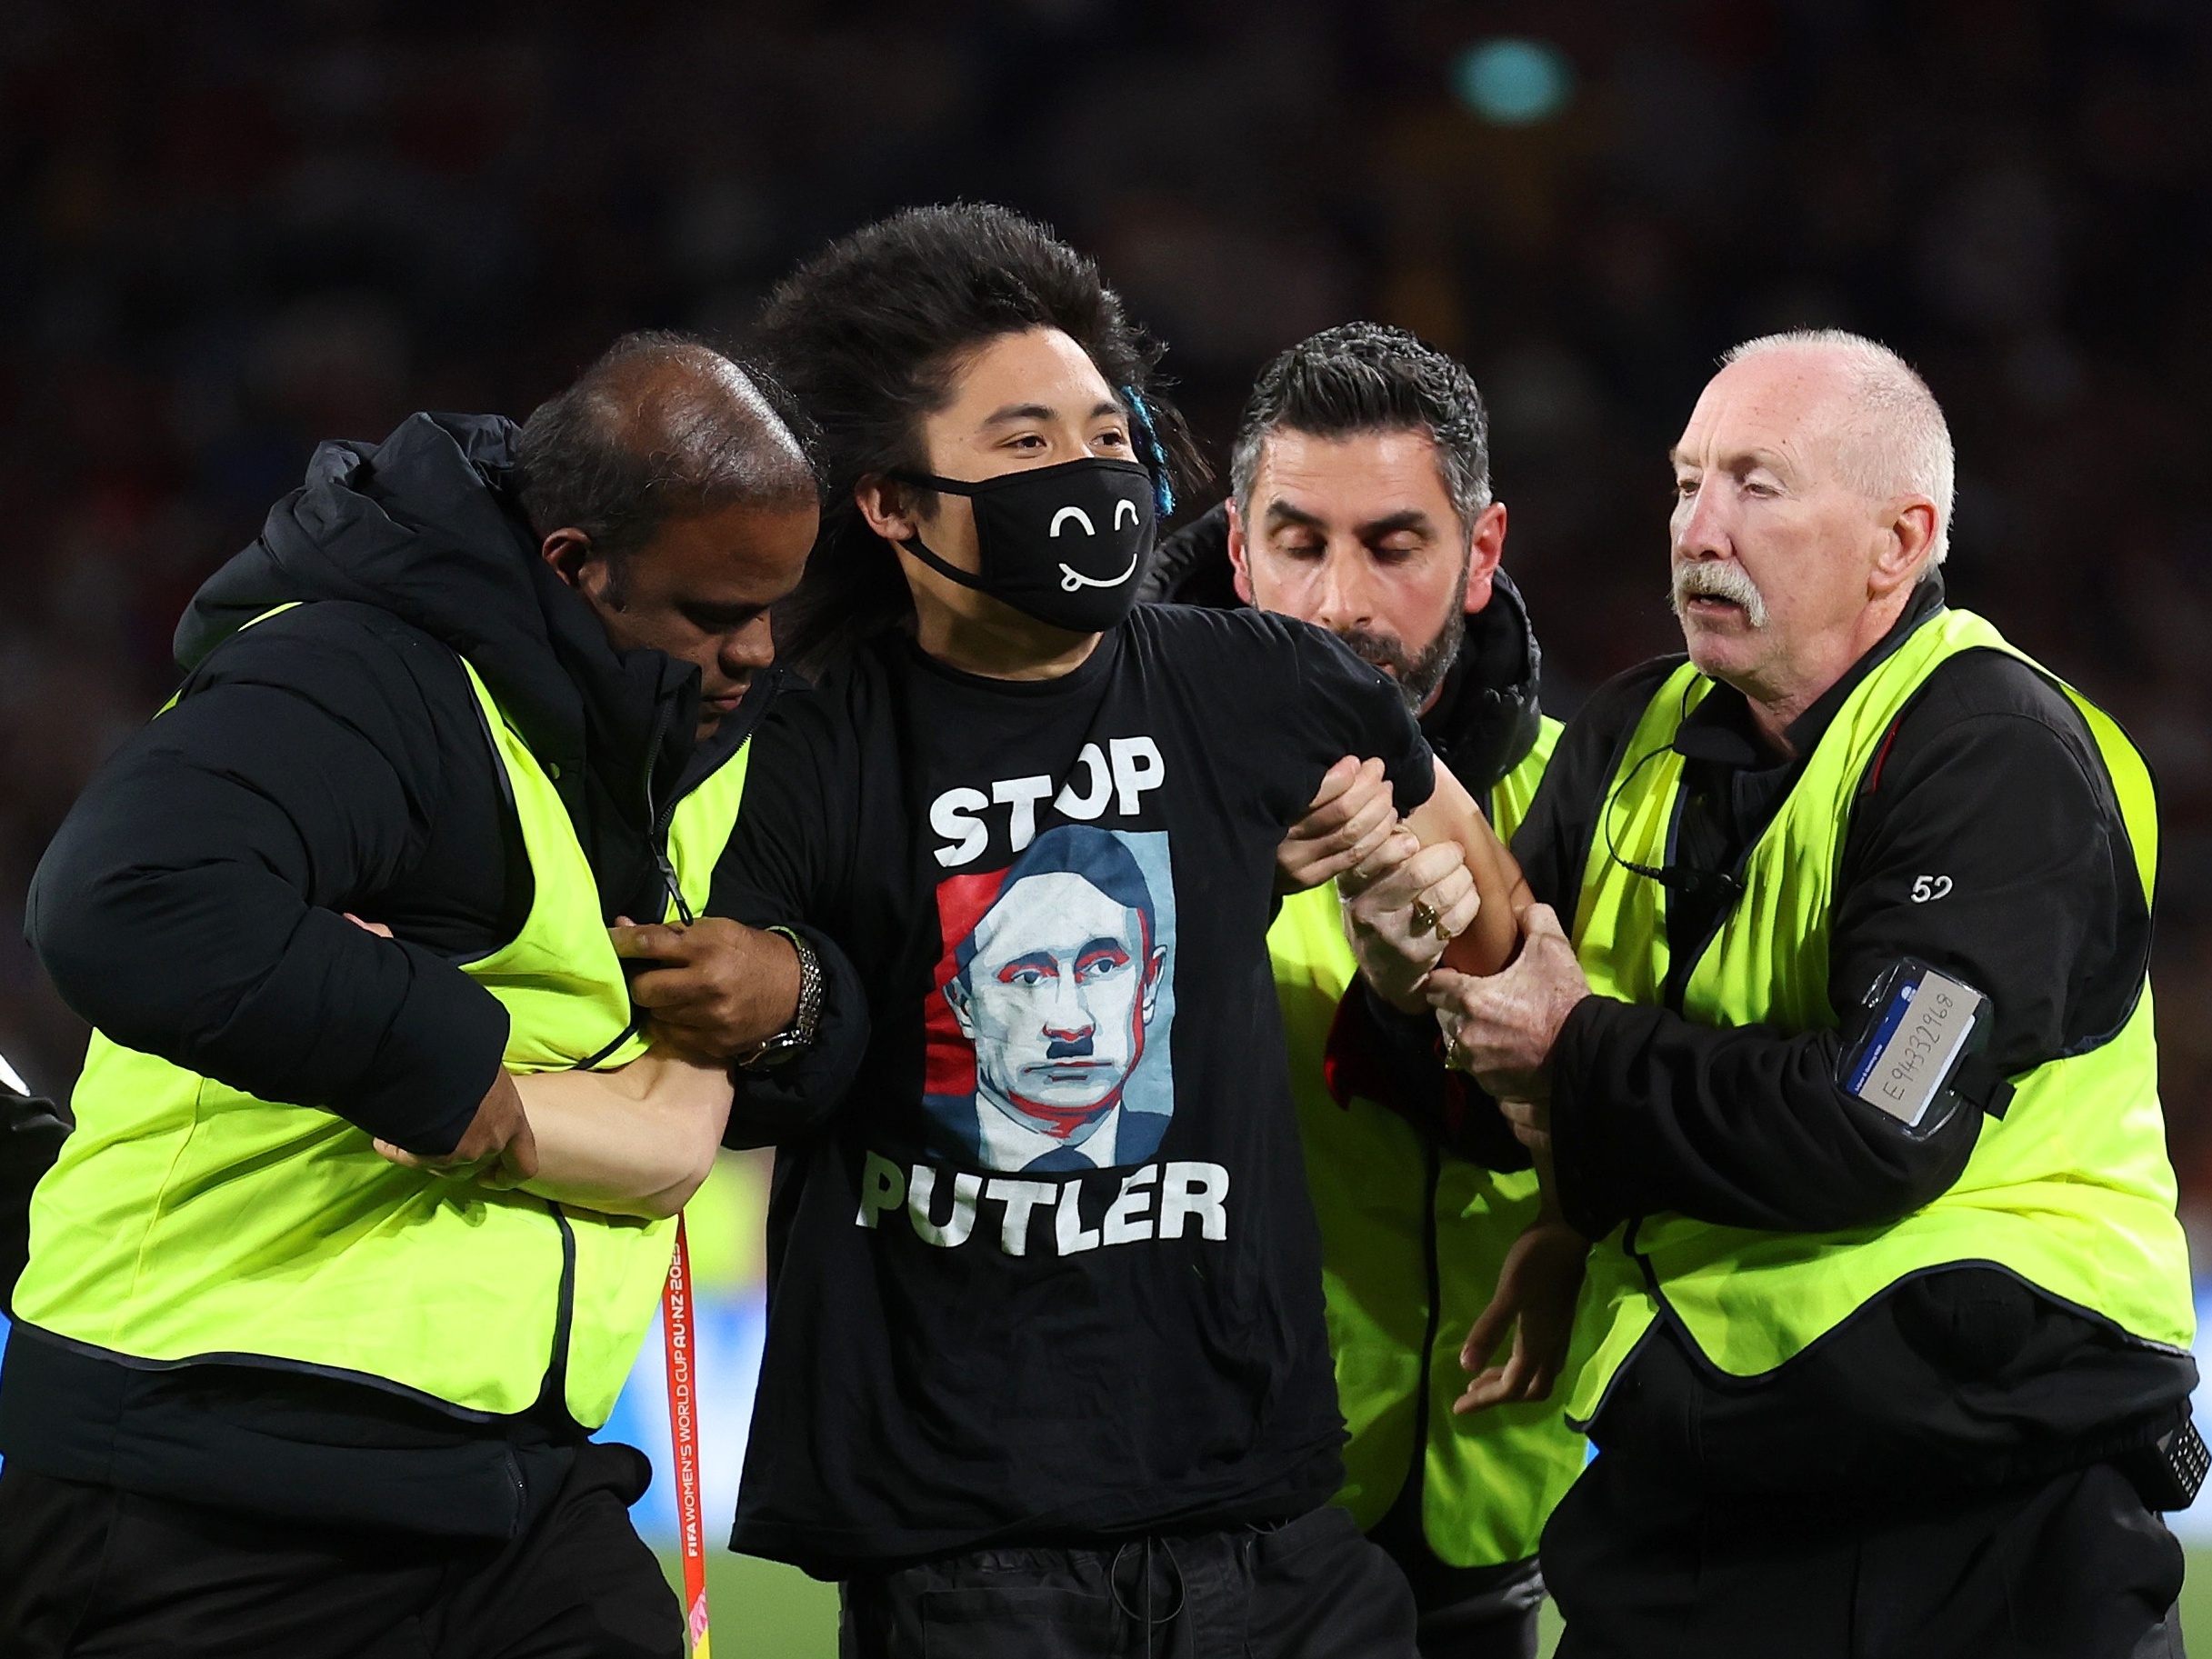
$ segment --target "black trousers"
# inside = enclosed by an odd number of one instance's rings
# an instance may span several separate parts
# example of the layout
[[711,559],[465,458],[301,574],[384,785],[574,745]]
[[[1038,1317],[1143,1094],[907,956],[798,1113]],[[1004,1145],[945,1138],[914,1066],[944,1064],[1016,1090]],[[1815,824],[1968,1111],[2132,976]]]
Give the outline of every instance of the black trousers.
[[2097,1464],[2023,1490],[1949,1500],[1875,1505],[1841,1499],[1699,1496],[1608,1452],[1592,1464],[1555,1512],[1543,1538],[1544,1576],[1566,1621],[1559,1659],[2182,1659],[2177,1602],[2185,1566],[2180,1545],[2117,1471]]
[[1546,1592],[1543,1577],[1533,1561],[1517,1564],[1496,1584],[1445,1601],[1424,1595],[1416,1581],[1417,1648],[1421,1659],[1537,1659],[1541,1607]]
[[1414,1604],[1403,1576],[1382,1552],[1363,1539],[1348,1514],[1331,1505],[1278,1527],[1137,1540],[1099,1548],[1008,1548],[982,1550],[897,1571],[848,1580],[843,1586],[842,1659],[1096,1659],[1125,1655],[1177,1659],[1416,1659]]
[[102,1659],[127,1655],[247,1659],[683,1659],[682,1615],[656,1560],[632,1527],[626,1510],[650,1476],[644,1456],[625,1445],[582,1447],[566,1484],[529,1529],[509,1543],[334,1530],[184,1504],[40,1475],[11,1461],[0,1476],[0,1654],[10,1659]]
[[1453,1566],[1437,1556],[1426,1535],[1424,1495],[1417,1468],[1388,1511],[1367,1534],[1402,1570],[1413,1593],[1417,1616],[1416,1644],[1421,1659],[1536,1659],[1539,1643],[1539,1613],[1546,1593],[1537,1558],[1474,1568]]

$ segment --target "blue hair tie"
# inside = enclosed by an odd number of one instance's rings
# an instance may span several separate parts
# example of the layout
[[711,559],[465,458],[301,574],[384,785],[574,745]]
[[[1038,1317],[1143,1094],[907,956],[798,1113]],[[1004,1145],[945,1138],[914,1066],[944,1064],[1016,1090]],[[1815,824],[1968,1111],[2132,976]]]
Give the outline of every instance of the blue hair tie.
[[1170,479],[1165,450],[1158,438],[1148,405],[1141,393],[1133,386],[1123,386],[1122,393],[1130,411],[1141,456],[1152,475],[1157,515],[1163,521],[1173,514],[1176,499]]

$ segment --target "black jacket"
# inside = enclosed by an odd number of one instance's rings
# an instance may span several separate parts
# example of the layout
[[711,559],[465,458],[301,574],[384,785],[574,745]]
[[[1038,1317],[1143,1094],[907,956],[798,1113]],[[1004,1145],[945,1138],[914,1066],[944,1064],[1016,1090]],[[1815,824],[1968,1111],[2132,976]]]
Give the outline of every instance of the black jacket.
[[[545,567],[511,499],[515,427],[500,417],[415,415],[381,445],[326,444],[304,485],[273,509],[261,537],[207,582],[178,628],[177,655],[187,675],[178,705],[125,744],[87,788],[50,846],[33,883],[26,933],[66,1002],[113,1038],[257,1094],[330,1112],[422,1153],[451,1149],[497,1071],[508,1025],[504,1007],[455,965],[512,939],[534,892],[505,781],[457,653],[473,664],[553,778],[592,866],[603,915],[659,916],[666,901],[655,848],[665,805],[734,751],[787,682],[769,670],[706,744],[696,746],[697,671],[652,650],[616,653],[590,607]],[[502,1442],[575,1440],[555,1390],[530,1423],[460,1424],[355,1384],[207,1366],[142,1372],[24,1329],[10,1348],[0,1395],[0,1450],[55,1475],[361,1521],[495,1533],[516,1524]],[[841,954],[817,939],[828,979],[823,1044],[787,1069],[834,1093],[865,1043],[865,1013]],[[350,924],[346,910],[393,927],[399,952]],[[245,626],[285,601],[315,602]],[[445,1497],[423,1506],[425,1479]]]
[[[2057,687],[2013,657],[1976,650],[1941,664],[1908,705],[1860,787],[1847,828],[1830,928],[1830,1000],[1847,1014],[1840,1032],[1701,1026],[1682,1016],[1680,974],[1659,1007],[1591,997],[1570,1014],[1553,1054],[1554,1135],[1562,1199],[1576,1227],[1598,1237],[1629,1216],[1670,1211],[1724,1224],[1777,1231],[1827,1231],[1882,1223],[1927,1203],[1958,1178],[1987,1113],[2003,1112],[2013,1076],[2104,1041],[2132,1011],[2148,959],[2151,922],[2117,802],[2086,724]],[[1993,1269],[1960,1267],[1908,1280],[1757,1385],[1721,1378],[1671,1326],[1630,1361],[1592,1432],[1602,1445],[1677,1464],[1721,1487],[1882,1489],[1930,1484],[2000,1484],[2105,1454],[2170,1428],[2196,1379],[2189,1358],[2149,1348]],[[1922,1139],[1837,1084],[1837,1059],[1868,1018],[1858,1001],[1887,966],[1911,955],[1983,991],[1995,1008],[1988,1051],[1959,1073],[1964,1104]],[[1569,924],[1624,745],[1655,690],[1683,659],[1675,655],[1634,668],[1598,690],[1568,726],[1514,847],[1535,892]],[[1681,870],[1735,874],[1804,767],[1758,741],[1741,695],[1721,686],[1687,721],[1675,746],[1689,757],[1673,862]],[[1808,756],[1851,690],[1944,603],[1940,578],[1929,577],[1892,631],[1788,730],[1795,755]],[[1711,881],[1663,894],[1671,954],[1686,975],[1733,900]]]
[[[1431,748],[1486,811],[1491,788],[1523,761],[1540,735],[1541,653],[1524,599],[1502,568],[1494,575],[1492,601],[1466,621],[1465,636],[1435,700],[1418,719]],[[1445,1067],[1433,1016],[1399,1013],[1357,979],[1340,1011],[1329,1039],[1333,1072],[1346,1087],[1398,1113],[1426,1137],[1458,1155],[1501,1172],[1526,1169],[1530,1159],[1486,1095],[1469,1079]],[[1146,576],[1142,596],[1148,600],[1226,609],[1240,606],[1228,555],[1226,504],[1214,507],[1162,545]]]

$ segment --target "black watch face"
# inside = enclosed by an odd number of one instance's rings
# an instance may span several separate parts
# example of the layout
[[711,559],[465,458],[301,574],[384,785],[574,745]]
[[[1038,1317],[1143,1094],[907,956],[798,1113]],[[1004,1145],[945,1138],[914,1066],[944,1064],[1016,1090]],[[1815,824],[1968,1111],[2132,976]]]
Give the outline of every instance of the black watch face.
[[795,1034],[785,1033],[769,1039],[748,1064],[772,1069],[796,1056],[807,1044]]

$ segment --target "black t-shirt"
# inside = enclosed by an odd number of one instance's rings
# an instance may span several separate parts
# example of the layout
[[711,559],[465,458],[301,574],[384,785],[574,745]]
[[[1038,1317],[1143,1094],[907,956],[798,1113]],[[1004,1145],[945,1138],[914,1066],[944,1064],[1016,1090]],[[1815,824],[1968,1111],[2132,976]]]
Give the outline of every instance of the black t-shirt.
[[828,1573],[996,1542],[1070,1540],[1288,1517],[1326,1500],[1338,1484],[1341,1431],[1324,1326],[1317,1232],[1307,1199],[1266,946],[1276,847],[1332,763],[1348,753],[1384,758],[1403,811],[1432,793],[1432,758],[1392,684],[1322,631],[1273,615],[1143,607],[1071,675],[1034,683],[977,679],[929,660],[903,635],[882,637],[812,695],[786,699],[756,736],[746,797],[713,908],[751,924],[806,920],[843,944],[866,986],[874,1033],[856,1084],[819,1133],[781,1145],[771,1210],[769,1331],[733,1547]]

